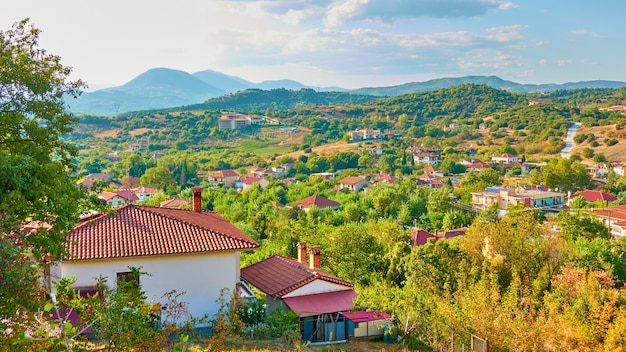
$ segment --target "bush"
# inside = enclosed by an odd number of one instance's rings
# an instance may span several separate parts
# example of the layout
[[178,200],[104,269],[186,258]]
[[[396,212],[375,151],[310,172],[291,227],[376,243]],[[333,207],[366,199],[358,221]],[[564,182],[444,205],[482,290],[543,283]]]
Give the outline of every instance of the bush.
[[583,149],[581,155],[585,158],[592,158],[594,154],[594,153],[593,149],[587,147]]
[[610,138],[605,138],[604,141],[605,145],[610,146],[616,145],[618,142],[618,140],[613,138],[609,139]]
[[594,140],[592,141],[591,141],[589,145],[592,147],[598,147],[600,145],[598,141]]

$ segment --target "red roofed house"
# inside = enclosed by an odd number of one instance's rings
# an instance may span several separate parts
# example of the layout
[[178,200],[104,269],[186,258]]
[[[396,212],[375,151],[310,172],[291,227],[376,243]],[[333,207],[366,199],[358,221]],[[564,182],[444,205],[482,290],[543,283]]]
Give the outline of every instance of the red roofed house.
[[210,183],[215,184],[222,183],[225,187],[229,187],[235,183],[239,177],[237,173],[233,170],[219,170],[221,171],[216,171],[209,174],[207,178]]
[[609,207],[597,209],[590,209],[586,211],[588,213],[598,217],[610,230],[613,237],[618,238],[626,236],[626,205],[617,205]]
[[413,231],[411,234],[411,238],[413,245],[417,246],[421,246],[426,244],[429,238],[437,239],[437,236],[431,233],[421,229],[420,229]]
[[121,190],[116,192],[103,192],[98,195],[98,197],[104,200],[108,206],[112,206],[115,207],[132,203],[139,200],[139,198],[133,191],[129,190]]
[[62,277],[76,277],[74,287],[84,292],[95,291],[96,278],[103,276],[109,285],[115,285],[118,279],[128,278],[130,272],[129,267],[136,267],[149,274],[137,278],[148,299],[163,306],[168,301],[160,302],[164,294],[173,290],[186,293],[179,300],[187,303],[188,312],[194,317],[211,316],[219,310],[219,304],[215,302],[220,297],[222,289],[226,288],[233,292],[240,285],[240,251],[259,248],[257,243],[217,213],[201,210],[201,188],[197,187],[193,189],[194,195],[194,210],[187,210],[131,205],[127,205],[112,213],[99,214],[82,220],[67,236],[67,247],[69,256],[51,267],[51,280],[58,280]]
[[579,192],[575,193],[568,197],[568,202],[578,197],[582,197],[588,202],[594,202],[598,201],[608,203],[616,200],[616,197],[607,193],[601,191],[589,190],[584,190]]
[[269,181],[263,178],[264,177],[257,176],[253,174],[249,174],[239,179],[235,184],[235,188],[239,189],[243,189],[243,190],[251,188],[254,184],[259,184],[260,188],[262,189],[268,185]]
[[345,341],[347,337],[347,328],[345,318],[341,313],[353,309],[353,300],[357,295],[353,288],[353,284],[331,275],[320,269],[320,248],[316,246],[310,249],[310,262],[306,261],[307,250],[305,242],[299,242],[298,247],[298,260],[277,255],[273,255],[261,261],[241,269],[241,277],[248,283],[254,286],[266,294],[266,301],[268,312],[272,312],[280,306],[286,311],[290,309],[299,315],[302,340],[320,343],[335,341]]
[[296,205],[303,210],[308,211],[311,207],[315,205],[319,209],[330,208],[336,210],[340,208],[340,203],[331,200],[322,196],[318,195],[314,195],[303,199],[297,202]]
[[503,153],[505,154],[495,155],[491,157],[491,161],[497,163],[502,162],[505,164],[509,164],[518,162],[518,156],[513,154]]
[[351,177],[346,177],[339,181],[338,183],[339,189],[347,188],[351,191],[357,192],[366,187],[367,187],[368,183],[366,179],[361,177],[349,176]]

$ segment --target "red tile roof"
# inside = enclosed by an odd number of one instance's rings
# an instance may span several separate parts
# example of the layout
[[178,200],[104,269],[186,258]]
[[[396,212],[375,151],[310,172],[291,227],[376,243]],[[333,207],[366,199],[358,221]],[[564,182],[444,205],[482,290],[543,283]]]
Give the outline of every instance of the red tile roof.
[[583,190],[572,195],[570,199],[573,199],[579,196],[583,197],[586,201],[591,202],[600,201],[604,201],[608,202],[615,201],[617,198],[609,194],[600,191],[588,190]]
[[352,176],[348,176],[350,177],[346,177],[339,181],[340,184],[347,185],[355,185],[365,181],[365,179],[360,177]]
[[209,174],[209,176],[216,179],[230,177],[238,177],[238,175],[235,171],[231,170],[222,170],[214,172],[213,172]]
[[341,207],[340,203],[331,200],[319,195],[314,195],[303,199],[297,202],[297,206],[304,208],[308,208],[314,205],[321,209],[329,207]]
[[279,298],[307,284],[316,280],[321,280],[345,286],[349,288],[353,287],[353,284],[331,275],[320,269],[311,269],[308,263],[301,263],[294,259],[277,255],[273,255],[264,260],[241,269],[241,277],[245,280],[265,293],[275,298]]
[[180,199],[179,197],[164,201],[160,203],[160,207],[171,208],[179,208],[183,206],[192,206],[193,202],[188,200],[182,199]]
[[437,237],[433,234],[421,229],[414,231],[411,234],[411,238],[415,246],[421,246],[426,244],[429,238],[433,238],[437,239]]
[[173,209],[131,205],[126,205],[113,212],[94,216],[82,220],[67,237],[70,260],[84,260],[174,254],[254,249],[260,247],[257,243],[217,213],[211,212],[200,213],[189,210]]

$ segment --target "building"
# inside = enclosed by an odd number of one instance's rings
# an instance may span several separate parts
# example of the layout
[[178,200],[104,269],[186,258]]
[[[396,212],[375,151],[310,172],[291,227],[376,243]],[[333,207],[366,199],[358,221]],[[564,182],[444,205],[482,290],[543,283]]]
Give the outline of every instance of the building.
[[201,210],[201,188],[197,187],[193,189],[194,195],[194,210],[187,210],[131,205],[122,206],[115,212],[99,214],[82,220],[67,236],[68,256],[51,267],[51,280],[55,281],[63,277],[76,277],[73,287],[87,293],[97,290],[96,281],[99,276],[105,278],[108,285],[115,285],[118,279],[128,278],[131,266],[149,274],[132,279],[138,281],[147,298],[166,310],[164,294],[173,290],[186,293],[179,300],[186,303],[189,312],[193,317],[211,316],[217,313],[220,307],[216,300],[220,298],[222,289],[228,289],[232,294],[240,281],[240,252],[259,248],[257,243],[217,213]]
[[365,140],[369,140],[382,138],[382,135],[380,130],[375,130],[367,128],[363,129],[362,129],[351,131],[349,131],[348,134],[350,137],[350,141],[353,142]]
[[491,157],[491,161],[495,163],[499,163],[501,162],[505,164],[509,164],[516,163],[519,161],[517,156],[512,154],[504,153],[505,154],[495,155]]
[[97,196],[102,199],[106,202],[106,205],[114,207],[130,204],[141,199],[131,190],[120,190],[116,192],[102,192]]
[[353,284],[331,275],[320,269],[321,259],[320,247],[315,246],[310,249],[310,258],[307,263],[307,244],[301,241],[298,245],[298,258],[294,259],[281,256],[275,254],[261,261],[241,269],[241,276],[243,280],[266,294],[266,304],[270,313],[281,307],[283,311],[292,310],[298,315],[300,323],[300,331],[302,339],[314,343],[322,343],[346,341],[348,337],[346,319],[342,312],[348,311],[353,308],[353,300],[357,295],[353,288]]
[[158,193],[161,193],[161,190],[155,188],[142,186],[135,188],[131,189],[137,196],[139,199],[141,201],[150,199],[151,197]]
[[472,204],[475,209],[486,209],[496,203],[499,209],[505,209],[509,206],[523,205],[529,208],[536,209],[561,208],[565,203],[566,194],[549,190],[541,186],[533,187],[520,187],[516,188],[502,187],[489,187],[482,191],[476,192],[472,192]]
[[231,187],[238,180],[239,176],[234,170],[218,170],[220,171],[215,171],[208,174],[207,177],[208,181],[213,185],[223,184],[226,187]]
[[437,154],[425,153],[417,153],[419,154],[414,154],[413,157],[414,162],[419,163],[425,163],[429,165],[433,165],[439,162],[439,157]]
[[377,310],[371,310],[373,311],[341,312],[348,319],[348,336],[357,338],[362,337],[382,336],[385,332],[393,323],[393,318],[387,313]]
[[268,184],[269,186],[269,181],[263,178],[264,177],[257,176],[253,174],[250,174],[243,177],[236,181],[235,186],[235,188],[245,190],[251,188],[253,185],[258,184],[261,189],[265,188]]
[[296,202],[296,206],[306,211],[308,211],[311,207],[315,206],[319,209],[323,209],[328,208],[335,210],[339,209],[341,204],[319,195],[313,195]]
[[338,188],[341,189],[349,189],[350,191],[357,192],[361,190],[366,187],[367,187],[368,183],[368,181],[364,178],[362,177],[351,176],[341,179],[338,183]]
[[579,192],[578,192],[568,196],[568,204],[574,199],[578,197],[582,197],[588,202],[602,202],[607,204],[618,199],[610,194],[601,191],[589,190],[584,190]]
[[608,207],[597,209],[590,209],[585,212],[595,216],[605,224],[610,230],[611,235],[616,238],[620,238],[626,236],[626,205],[617,205],[615,206]]
[[221,117],[218,121],[218,128],[221,130],[234,130],[243,128],[247,127],[251,125],[263,124],[265,123],[265,119],[259,116],[239,114],[237,113],[223,112]]

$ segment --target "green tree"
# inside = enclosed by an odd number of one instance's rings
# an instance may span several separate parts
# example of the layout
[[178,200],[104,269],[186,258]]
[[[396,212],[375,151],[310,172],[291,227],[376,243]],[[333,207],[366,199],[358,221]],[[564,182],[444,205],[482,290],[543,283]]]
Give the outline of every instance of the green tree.
[[[26,19],[14,25],[12,29],[0,32],[0,144],[0,263],[3,269],[0,278],[0,331],[4,332],[0,344],[1,349],[11,349],[10,344],[18,339],[27,327],[31,327],[38,312],[43,310],[43,302],[49,290],[38,277],[43,258],[58,259],[65,253],[65,235],[77,223],[79,214],[88,206],[85,195],[75,187],[70,175],[75,169],[72,158],[77,155],[76,149],[59,137],[72,131],[72,125],[76,120],[68,111],[63,97],[76,97],[84,83],[69,80],[71,69],[62,65],[60,57],[48,53],[39,47],[38,41],[40,32]],[[10,321],[22,323],[5,331]]]
[[175,190],[177,184],[175,179],[173,175],[167,168],[159,166],[147,169],[140,181],[143,186],[148,186],[153,187],[164,190],[166,192],[170,192]]

